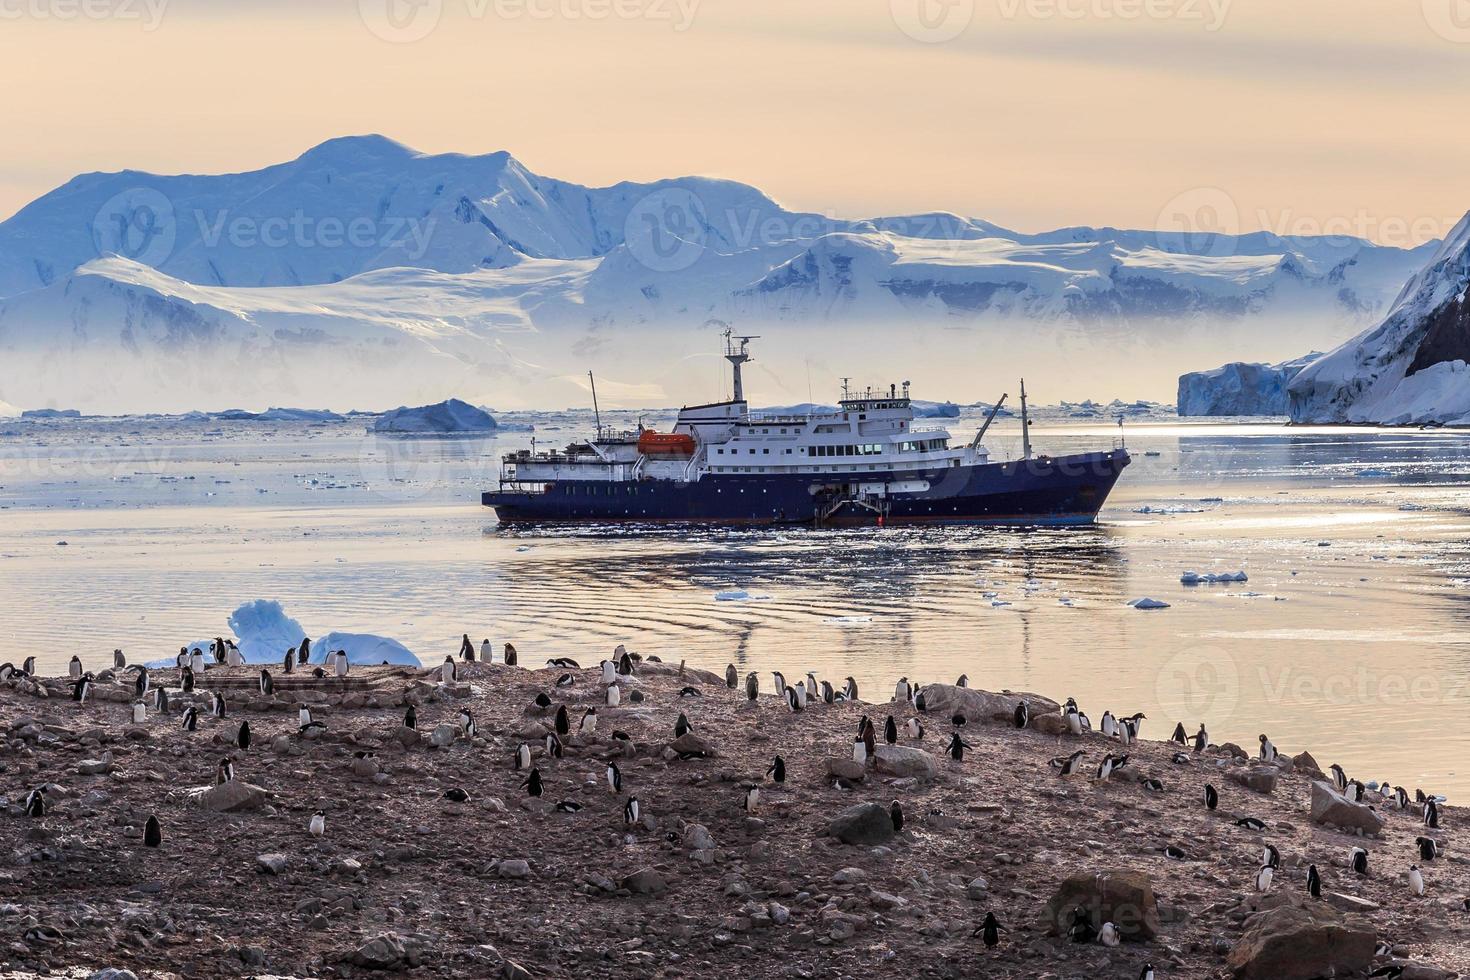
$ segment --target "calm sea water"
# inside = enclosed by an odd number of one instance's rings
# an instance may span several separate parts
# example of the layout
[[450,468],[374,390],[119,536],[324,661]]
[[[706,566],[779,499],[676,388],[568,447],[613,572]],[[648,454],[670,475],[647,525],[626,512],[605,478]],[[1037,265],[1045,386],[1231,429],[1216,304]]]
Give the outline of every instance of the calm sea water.
[[[1163,738],[1178,720],[1249,747],[1265,731],[1285,751],[1306,749],[1362,778],[1386,778],[1459,796],[1470,790],[1465,713],[1470,697],[1470,434],[1146,420],[1131,422],[1125,435],[1135,456],[1096,527],[1080,529],[911,529],[742,531],[713,529],[503,531],[476,499],[495,478],[500,454],[530,442],[525,432],[485,439],[405,442],[368,436],[359,422],[312,426],[132,420],[0,424],[0,661],[34,655],[58,673],[74,652],[100,668],[119,645],[135,660],[166,656],[183,642],[225,631],[228,614],[247,599],[276,599],[315,636],[336,629],[397,637],[431,663],[456,650],[460,634],[516,643],[526,664],[559,654],[594,662],[617,645],[701,665],[857,679],[866,695],[887,698],[897,677],[951,682],[964,671],[974,686],[1075,697],[1090,714],[1147,712],[1146,735]],[[1033,427],[1038,450],[1056,453],[1108,446],[1119,433],[1108,421],[1053,418]],[[562,443],[587,425],[583,415],[539,421],[540,444]],[[1183,587],[1183,571],[1247,571],[1249,582]],[[1003,419],[987,442],[997,456],[1015,452],[1019,429]],[[1167,610],[1137,611],[1126,604],[1145,595],[1171,603]],[[748,601],[716,601],[716,592],[746,589]],[[966,436],[979,422],[967,416],[951,426]]]

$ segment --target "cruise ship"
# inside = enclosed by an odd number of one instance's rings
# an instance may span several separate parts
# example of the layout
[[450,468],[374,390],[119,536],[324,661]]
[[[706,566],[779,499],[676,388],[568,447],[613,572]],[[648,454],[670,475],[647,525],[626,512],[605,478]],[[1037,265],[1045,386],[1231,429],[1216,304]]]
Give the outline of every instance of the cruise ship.
[[935,524],[1014,524],[1059,525],[1092,523],[1130,457],[1121,443],[1104,451],[1058,456],[1032,454],[1022,385],[1023,455],[1016,459],[993,462],[981,441],[1001,406],[997,404],[974,439],[956,446],[944,428],[916,424],[908,382],[877,390],[845,390],[836,410],[796,414],[751,411],[744,397],[741,369],[751,358],[748,338],[725,331],[724,355],[734,370],[732,400],[681,408],[672,432],[613,432],[598,423],[596,437],[553,452],[524,450],[504,456],[499,488],[482,494],[483,504],[494,509],[502,525],[566,523],[660,523],[829,526]]

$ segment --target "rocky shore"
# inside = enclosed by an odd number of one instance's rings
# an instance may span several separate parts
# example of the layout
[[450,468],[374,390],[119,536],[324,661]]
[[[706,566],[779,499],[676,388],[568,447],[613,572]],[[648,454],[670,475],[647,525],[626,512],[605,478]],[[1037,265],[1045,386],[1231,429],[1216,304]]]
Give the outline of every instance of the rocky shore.
[[[1455,840],[1463,811],[1441,806],[1438,829],[1371,790],[1361,805],[1339,794],[1302,746],[1266,765],[1227,744],[1198,752],[1168,742],[1070,734],[1054,700],[927,684],[922,714],[888,690],[793,712],[764,673],[756,703],[719,674],[646,659],[617,680],[619,705],[609,708],[596,654],[575,653],[587,668],[538,670],[465,662],[449,683],[435,670],[354,667],[348,677],[277,676],[271,696],[259,693],[257,667],[210,667],[191,696],[178,693],[178,671],[151,671],[152,684],[170,688],[170,710],[133,723],[133,674],[100,672],[90,701],[74,703],[67,679],[10,679],[0,692],[0,976],[355,977],[388,973],[451,977],[895,977],[1138,978],[1150,963],[1158,979],[1358,977],[1388,965],[1421,980],[1470,971],[1470,867]],[[876,725],[876,756],[854,763],[853,739],[865,714]],[[524,741],[545,789],[535,798],[512,763]],[[571,722],[561,759],[548,756],[545,740],[563,704]],[[1255,884],[1267,843],[1281,855],[1269,892]],[[946,751],[959,714],[969,748],[957,762]],[[1062,778],[1050,760],[1084,752],[1078,774]],[[1072,941],[1069,929],[1103,930],[1120,944]],[[1130,757],[1106,782],[1094,777],[1106,754]],[[976,931],[990,912],[1002,926],[993,950]],[[1180,719],[1151,719],[1143,734],[1162,740]],[[1416,837],[1440,840],[1444,853],[1424,862]],[[27,815],[28,794],[44,784],[44,816]],[[1351,848],[1367,849],[1367,875],[1351,869]],[[162,843],[144,846],[149,815],[157,817]],[[212,690],[226,697],[224,718],[208,713]],[[1321,875],[1321,898],[1307,894],[1308,866]],[[187,704],[199,708],[197,731],[180,726]],[[1424,895],[1407,884],[1412,864],[1422,868]],[[595,730],[579,732],[587,708],[597,707]],[[778,754],[785,761],[784,783],[767,773]],[[223,759],[233,763],[233,781],[217,786]],[[623,789],[610,789],[608,762],[617,763]],[[897,746],[884,745],[889,715],[898,729]],[[1028,704],[1027,728],[1013,723],[1019,702]],[[905,730],[912,717],[927,729],[920,739]],[[240,723],[249,723],[249,748],[238,747]],[[1218,808],[1205,806],[1207,783],[1217,790]],[[308,831],[320,809],[326,832]],[[675,738],[681,712],[692,729]]]

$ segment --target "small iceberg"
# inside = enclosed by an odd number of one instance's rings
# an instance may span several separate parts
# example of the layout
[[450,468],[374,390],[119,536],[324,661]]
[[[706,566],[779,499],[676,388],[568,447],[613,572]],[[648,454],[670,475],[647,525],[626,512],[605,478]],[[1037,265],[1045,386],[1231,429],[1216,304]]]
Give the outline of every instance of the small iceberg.
[[1149,597],[1143,597],[1131,601],[1127,604],[1134,609],[1145,610],[1165,609],[1170,607],[1169,603]]
[[[252,600],[239,606],[228,618],[228,625],[247,664],[275,666],[281,663],[287,650],[298,647],[308,634],[298,621],[286,614],[281,603],[273,600]],[[369,634],[331,632],[311,640],[310,663],[325,664],[328,652],[345,650],[350,664],[370,665],[391,664],[422,667],[421,661],[401,643],[390,638]],[[198,647],[207,657],[211,650],[212,638],[189,644],[190,651]],[[174,665],[174,657],[151,663],[147,666],[170,667]]]
[[369,634],[331,632],[313,641],[311,659],[312,663],[325,663],[328,652],[345,651],[350,664],[367,665],[389,664],[422,667],[421,661],[401,643],[390,638]]
[[1243,583],[1248,581],[1248,575],[1242,570],[1234,572],[1200,574],[1193,571],[1185,571],[1182,575],[1180,581],[1182,585],[1191,586],[1203,584],[1228,583]]
[[747,601],[752,598],[751,594],[746,590],[740,589],[731,589],[729,590],[723,590],[715,593],[714,598],[717,601],[726,602]]
[[1207,511],[1203,508],[1197,508],[1178,506],[1162,506],[1156,507],[1148,505],[1134,509],[1133,513],[1151,515],[1169,515],[1203,513]]
[[418,407],[401,407],[385,413],[376,420],[373,427],[375,433],[419,435],[453,435],[494,432],[499,428],[495,420],[488,412],[457,399],[451,399],[437,404]]

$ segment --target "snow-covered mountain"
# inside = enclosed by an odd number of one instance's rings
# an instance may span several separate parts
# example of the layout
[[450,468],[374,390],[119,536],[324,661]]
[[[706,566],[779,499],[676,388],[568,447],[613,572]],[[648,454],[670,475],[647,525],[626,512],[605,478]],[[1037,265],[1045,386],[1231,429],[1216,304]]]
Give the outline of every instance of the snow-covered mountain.
[[1186,363],[1337,342],[1376,315],[1428,251],[1381,247],[1357,239],[1202,236],[1080,227],[1029,235],[945,213],[853,220],[788,210],[748,185],[702,177],[590,188],[536,175],[508,155],[426,155],[378,136],[330,140],[288,163],[242,174],[162,176],[133,172],[81,175],[0,224],[0,398],[24,406],[55,404],[104,410],[248,407],[305,401],[340,409],[438,401],[453,394],[510,407],[578,402],[585,368],[598,367],[600,392],[617,404],[659,404],[705,397],[721,382],[707,319],[729,320],[750,333],[766,329],[761,361],[787,368],[751,378],[760,396],[779,402],[809,397],[811,361],[831,362],[820,382],[891,365],[893,344],[948,344],[955,357],[900,360],[930,394],[974,400],[1023,368],[1068,382],[1133,371],[1129,384],[1095,394],[1164,395]]
[[1288,388],[1292,420],[1307,423],[1373,423],[1395,425],[1434,423],[1470,425],[1470,305],[1466,305],[1470,282],[1470,217],[1468,213],[1439,247],[1426,265],[1407,282],[1384,321],[1316,360],[1299,373]]
[[1323,355],[1319,351],[1304,356],[1275,364],[1244,362],[1233,362],[1211,370],[1186,373],[1179,378],[1176,407],[1178,416],[1285,416],[1288,412],[1288,384],[1310,363]]

